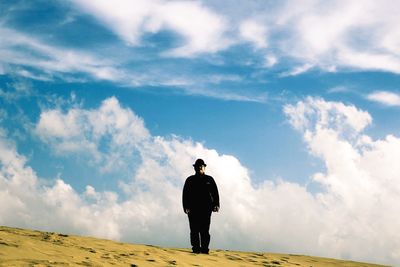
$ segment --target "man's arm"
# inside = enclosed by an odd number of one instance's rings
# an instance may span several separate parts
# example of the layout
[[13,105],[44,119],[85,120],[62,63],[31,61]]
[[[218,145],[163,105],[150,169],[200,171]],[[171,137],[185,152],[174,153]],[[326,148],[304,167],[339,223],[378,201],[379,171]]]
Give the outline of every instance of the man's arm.
[[213,202],[213,210],[214,212],[218,212],[220,208],[219,194],[217,184],[216,186],[215,180],[211,177],[212,186]]
[[182,198],[182,203],[184,212],[187,214],[190,212],[189,205],[189,198],[188,200],[189,192],[189,186],[188,179],[186,179],[183,189]]

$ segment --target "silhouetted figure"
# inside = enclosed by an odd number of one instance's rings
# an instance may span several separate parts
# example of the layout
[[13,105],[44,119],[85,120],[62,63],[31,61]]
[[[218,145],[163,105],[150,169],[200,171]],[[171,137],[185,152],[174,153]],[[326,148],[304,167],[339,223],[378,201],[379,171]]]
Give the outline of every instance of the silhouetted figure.
[[190,229],[190,237],[193,253],[201,253],[208,254],[209,250],[210,236],[209,231],[212,211],[218,212],[220,207],[219,200],[219,196],[217,186],[213,178],[205,174],[206,163],[201,159],[197,159],[193,166],[195,170],[196,174],[187,178],[183,190],[183,197],[182,195],[184,213],[188,214]]

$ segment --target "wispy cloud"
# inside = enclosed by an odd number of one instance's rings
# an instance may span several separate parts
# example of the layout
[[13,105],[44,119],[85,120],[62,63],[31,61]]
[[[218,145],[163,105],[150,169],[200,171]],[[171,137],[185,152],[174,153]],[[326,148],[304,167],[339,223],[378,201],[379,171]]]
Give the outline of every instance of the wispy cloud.
[[310,63],[306,63],[306,64],[296,67],[291,70],[281,73],[280,76],[281,77],[295,76],[306,72],[314,67],[315,65]]
[[211,92],[199,89],[224,82],[230,82],[242,80],[239,76],[235,75],[215,74],[205,74],[201,75],[188,73],[184,75],[178,74],[172,70],[166,70],[159,66],[154,67],[151,71],[143,71],[132,70],[122,63],[125,59],[118,63],[118,60],[104,59],[104,55],[71,49],[48,45],[44,42],[35,38],[11,29],[0,27],[0,34],[4,35],[0,47],[0,55],[1,71],[5,74],[11,73],[26,78],[44,81],[51,81],[55,79],[61,79],[67,81],[85,81],[89,79],[112,81],[118,85],[134,88],[144,86],[153,86],[166,87],[180,93],[192,95],[206,96],[223,100],[248,101],[260,101],[259,97],[244,93],[243,94],[221,90],[215,90]]
[[256,94],[248,93],[236,93],[235,90],[231,90],[221,89],[221,87],[218,91],[212,88],[196,88],[196,86],[190,88],[186,93],[190,95],[200,95],[209,97],[216,98],[228,101],[238,101],[249,102],[262,103],[266,103],[269,98],[267,93],[260,93]]
[[[168,30],[182,37],[183,41],[178,43],[176,47],[161,49],[161,55],[188,57],[197,56],[203,53],[217,53],[236,45],[249,42],[263,51],[254,51],[255,55],[263,54],[266,59],[264,66],[270,68],[278,63],[285,64],[287,58],[300,67],[283,72],[282,76],[299,75],[310,70],[312,66],[327,71],[349,68],[386,71],[400,73],[400,60],[398,56],[399,31],[396,26],[400,23],[398,17],[394,12],[397,8],[397,3],[390,1],[378,5],[375,1],[365,1],[362,5],[357,1],[331,1],[322,3],[318,1],[303,1],[299,3],[286,2],[275,6],[271,5],[268,9],[253,10],[251,18],[242,13],[238,22],[229,11],[215,9],[202,2],[158,1],[132,1],[120,0],[116,3],[111,4],[104,0],[88,1],[75,0],[71,2],[81,11],[92,15],[129,45],[138,46],[142,45],[141,39],[146,34],[153,34]],[[85,73],[96,79],[127,82],[129,76],[138,76],[131,79],[141,84],[140,73],[133,73],[116,61],[95,52],[90,53],[62,47],[54,47],[32,36],[28,36],[2,26],[0,30],[2,37],[1,50],[2,71],[9,69],[8,64],[40,68],[43,73],[36,73],[27,69],[19,71],[21,75],[35,79],[48,80],[57,76],[75,73]]]
[[285,37],[280,39],[282,48],[281,52],[283,56],[290,56],[306,64],[317,62],[317,66],[324,70],[335,68],[352,68],[366,70],[378,70],[400,73],[400,60],[398,56],[398,48],[392,44],[399,42],[398,25],[400,20],[395,11],[399,6],[397,2],[387,1],[378,3],[374,1],[365,1],[361,3],[357,1],[302,1],[295,3],[288,1],[286,5],[278,10],[275,18],[279,27],[272,28],[278,32],[282,30],[286,32]]
[[4,75],[6,72],[4,67],[3,64],[0,64],[0,75]]
[[[76,73],[81,73],[89,75],[96,79],[115,81],[120,80],[124,73],[117,69],[114,62],[108,60],[100,59],[95,56],[85,52],[51,46],[35,38],[11,29],[0,27],[0,32],[2,39],[0,46],[0,62],[8,67],[3,69],[18,74],[22,76],[40,80],[50,80],[57,76],[68,75],[72,75]],[[23,68],[34,68],[40,74],[34,74],[30,71]]]
[[[0,27],[1,40],[0,47],[0,73],[12,73],[32,79],[47,81],[60,78],[69,81],[76,81],[90,79],[111,81],[119,85],[130,87],[151,86],[170,87],[173,91],[186,94],[207,96],[222,99],[246,101],[250,99],[255,100],[254,96],[245,92],[239,93],[232,90],[209,90],[213,85],[233,82],[223,77],[236,77],[237,73],[233,65],[228,74],[223,68],[228,56],[220,52],[250,44],[256,48],[248,50],[248,72],[257,71],[260,67],[269,69],[279,67],[281,77],[300,75],[314,69],[330,72],[351,69],[393,72],[400,73],[400,60],[398,56],[399,31],[397,26],[400,22],[396,12],[398,3],[388,1],[383,4],[368,0],[361,5],[358,1],[302,1],[297,3],[285,2],[263,8],[253,4],[252,17],[238,9],[230,13],[229,9],[217,9],[207,2],[157,1],[138,1],[119,0],[113,4],[103,0],[88,1],[70,0],[75,12],[88,14],[92,16],[125,43],[113,41],[113,49],[89,51],[70,47],[63,47],[52,44],[47,40],[6,27],[4,23]],[[198,63],[203,58],[216,53],[221,65],[211,63],[213,73],[206,74],[214,79],[194,79],[197,74],[174,69],[176,60],[185,60]],[[171,33],[172,43],[150,43],[158,48],[151,51],[144,37],[166,32]],[[144,50],[151,54],[151,60],[134,57],[135,49]],[[159,66],[160,61],[172,63],[165,66]],[[119,48],[125,51],[122,56],[116,52]],[[74,23],[80,23],[79,17],[75,17]],[[192,79],[201,83],[193,86]],[[229,88],[229,84],[225,84],[222,88]],[[236,18],[233,13],[241,15]],[[143,63],[145,67],[139,67]]]
[[12,102],[20,98],[25,97],[30,97],[33,93],[33,91],[30,83],[28,82],[23,81],[21,82],[17,82],[11,83],[6,85],[5,88],[0,88],[0,97],[4,99],[9,102]]
[[114,31],[125,41],[132,45],[138,45],[143,34],[148,33],[154,33],[164,30],[170,30],[176,32],[184,38],[184,43],[180,46],[165,52],[166,55],[171,56],[189,57],[199,53],[209,53],[217,52],[229,46],[230,42],[225,36],[227,29],[225,18],[209,9],[200,2],[168,1],[157,1],[153,0],[149,1],[138,0],[134,1],[120,0],[112,3],[107,1],[101,0],[88,1],[74,0],[73,2],[82,10],[94,16],[106,26],[110,28]]
[[344,93],[351,92],[351,88],[347,86],[338,85],[340,86],[336,86],[331,88],[327,90],[327,93],[331,93],[329,94],[336,93]]
[[372,101],[380,103],[387,106],[400,106],[400,94],[392,92],[386,91],[376,91],[378,92],[374,92],[368,95],[367,98],[368,99]]
[[270,68],[277,64],[278,62],[278,61],[277,57],[271,54],[267,54],[265,57],[265,60],[264,67]]
[[[87,2],[77,0],[73,2],[82,10],[92,15],[130,44],[138,45],[142,36],[147,33],[155,33],[165,30],[170,30],[185,38],[183,44],[164,53],[164,55],[186,57],[196,56],[203,53],[216,53],[230,48],[231,46],[250,42],[255,48],[263,50],[254,53],[263,53],[278,60],[285,58],[297,61],[298,65],[305,66],[314,65],[324,71],[331,71],[346,68],[352,68],[366,70],[376,70],[400,73],[399,45],[400,41],[400,34],[397,26],[400,22],[395,10],[399,8],[398,3],[391,1],[377,2],[369,0],[362,3],[358,1],[302,1],[295,3],[288,1],[263,8],[253,5],[252,16],[248,17],[249,10],[234,9],[235,12],[212,8],[201,2],[159,1],[121,1],[112,5],[101,0]],[[286,75],[298,75],[310,70],[306,68],[299,71],[286,71]],[[266,67],[270,67],[275,64],[270,62]]]
[[248,20],[243,22],[242,22],[239,28],[239,32],[242,38],[252,43],[258,48],[266,48],[267,46],[267,30],[265,26],[265,25],[257,23],[256,21],[252,20]]

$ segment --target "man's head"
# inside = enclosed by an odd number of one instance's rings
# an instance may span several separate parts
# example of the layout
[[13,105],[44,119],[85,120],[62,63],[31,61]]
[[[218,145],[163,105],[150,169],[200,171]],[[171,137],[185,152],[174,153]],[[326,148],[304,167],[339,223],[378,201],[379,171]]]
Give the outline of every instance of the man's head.
[[197,174],[199,174],[204,175],[205,173],[205,169],[206,165],[204,161],[201,159],[197,159],[195,163],[194,162],[193,166]]

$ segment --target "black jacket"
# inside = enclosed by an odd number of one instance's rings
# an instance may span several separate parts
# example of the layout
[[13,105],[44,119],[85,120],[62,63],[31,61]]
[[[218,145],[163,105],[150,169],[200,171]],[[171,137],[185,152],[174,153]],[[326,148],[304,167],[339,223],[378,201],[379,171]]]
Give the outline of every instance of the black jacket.
[[217,186],[214,180],[211,176],[195,174],[187,178],[183,190],[182,200],[184,212],[188,208],[193,211],[212,211],[214,207],[220,207],[219,196]]

